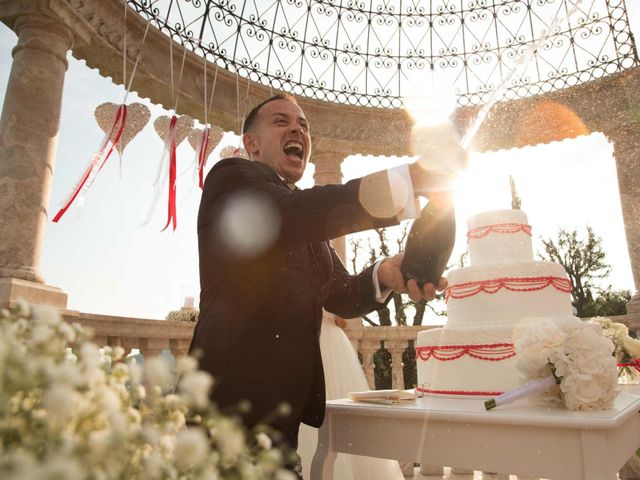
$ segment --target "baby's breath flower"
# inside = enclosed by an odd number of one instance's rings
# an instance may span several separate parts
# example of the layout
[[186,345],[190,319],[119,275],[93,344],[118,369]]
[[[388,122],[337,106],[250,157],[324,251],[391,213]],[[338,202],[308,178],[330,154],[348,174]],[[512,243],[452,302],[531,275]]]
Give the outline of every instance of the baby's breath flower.
[[50,412],[56,420],[66,420],[73,414],[77,405],[78,396],[77,392],[65,384],[54,384],[50,389],[46,391],[43,398],[43,402],[48,412]]
[[19,298],[16,302],[16,312],[18,316],[19,317],[23,318],[27,318],[30,316],[31,310],[30,306],[23,298]]
[[149,381],[152,386],[165,387],[173,383],[174,379],[168,364],[162,357],[158,356],[145,360],[144,369],[147,380]]
[[[134,361],[117,362],[124,357],[124,350],[113,346],[102,350],[88,340],[92,334],[79,324],[70,325],[63,321],[56,310],[45,307],[31,307],[23,302],[18,306],[0,311],[0,452],[0,477],[18,480],[42,479],[46,480],[71,479],[115,480],[124,478],[206,480],[238,479],[273,480],[284,458],[281,452],[273,448],[268,437],[257,436],[251,447],[246,442],[244,428],[234,420],[220,415],[209,400],[208,393],[213,381],[209,375],[197,370],[197,362],[191,358],[176,361],[176,370],[184,382],[174,394],[166,387],[174,382],[174,376],[163,358],[146,358],[144,369]],[[190,418],[190,426],[185,428],[186,418]],[[205,433],[207,429],[211,435],[211,442]],[[148,390],[151,398],[144,399]]]
[[177,358],[175,368],[176,374],[180,375],[189,372],[196,371],[198,367],[198,363],[197,359],[191,356],[184,355]]
[[188,428],[180,430],[176,437],[174,453],[178,467],[184,469],[200,463],[205,459],[208,449],[208,442],[206,437],[202,430],[193,428]]
[[184,393],[193,403],[197,407],[202,408],[207,405],[209,393],[213,383],[212,377],[204,371],[191,371],[184,374],[180,381],[179,386],[180,392]]
[[265,450],[269,450],[272,446],[272,442],[268,435],[263,432],[261,432],[256,435],[256,442],[259,447]]

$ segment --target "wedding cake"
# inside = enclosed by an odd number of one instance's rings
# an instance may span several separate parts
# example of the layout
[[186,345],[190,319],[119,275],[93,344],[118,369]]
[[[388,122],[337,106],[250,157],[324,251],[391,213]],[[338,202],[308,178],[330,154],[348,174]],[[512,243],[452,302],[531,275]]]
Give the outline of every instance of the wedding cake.
[[468,220],[468,240],[471,265],[451,271],[447,276],[449,286],[446,291],[448,322],[444,327],[422,331],[418,334],[416,346],[418,390],[426,394],[468,396],[493,396],[517,387],[520,382],[516,366],[513,333],[515,328],[538,317],[548,317],[572,315],[571,284],[563,267],[557,263],[533,260],[531,229],[525,213],[519,210],[498,210],[477,214]]

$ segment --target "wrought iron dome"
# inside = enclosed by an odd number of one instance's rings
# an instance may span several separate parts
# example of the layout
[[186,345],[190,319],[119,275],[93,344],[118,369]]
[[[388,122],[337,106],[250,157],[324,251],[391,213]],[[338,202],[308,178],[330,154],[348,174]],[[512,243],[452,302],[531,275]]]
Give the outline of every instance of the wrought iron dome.
[[[276,89],[323,100],[346,104],[379,107],[400,107],[403,96],[420,84],[428,70],[443,74],[454,86],[461,106],[487,103],[501,83],[506,82],[506,89],[500,89],[499,100],[515,99],[576,85],[636,66],[639,61],[633,37],[630,31],[624,0],[264,0],[126,0],[135,10],[163,32],[186,47],[229,71]],[[530,48],[532,53],[520,68],[517,63]]]

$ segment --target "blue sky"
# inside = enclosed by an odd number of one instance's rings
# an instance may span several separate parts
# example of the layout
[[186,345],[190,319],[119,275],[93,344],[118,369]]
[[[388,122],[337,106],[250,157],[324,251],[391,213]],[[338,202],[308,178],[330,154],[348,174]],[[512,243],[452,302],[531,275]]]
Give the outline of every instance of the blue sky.
[[[88,312],[147,318],[163,318],[170,310],[179,308],[184,298],[198,294],[198,262],[195,224],[200,195],[190,169],[195,153],[186,140],[178,149],[178,172],[184,172],[178,183],[178,230],[161,232],[165,219],[162,208],[148,226],[142,226],[163,147],[151,124],[155,118],[169,113],[145,101],[151,110],[151,122],[125,149],[120,172],[117,155],[111,157],[91,188],[82,208],[72,207],[58,224],[48,223],[40,269],[47,283],[60,288],[69,294],[68,308]],[[453,257],[464,251],[465,219],[471,214],[488,209],[509,207],[508,174],[513,174],[536,238],[554,236],[559,227],[584,229],[589,223],[604,240],[604,246],[614,270],[610,282],[617,288],[633,288],[618,194],[612,147],[600,133],[576,140],[474,157],[471,164],[473,180],[464,183],[457,202],[460,234]],[[104,136],[93,118],[94,108],[104,102],[121,103],[125,91],[69,55],[69,67],[65,80],[61,122],[49,210],[51,219],[69,194]],[[409,160],[353,156],[344,161],[343,172],[346,180]],[[3,99],[11,64],[11,50],[16,42],[16,35],[4,25],[0,25],[0,99]],[[632,28],[640,39],[640,7],[635,0],[628,5]],[[313,169],[311,164],[300,186],[311,186]],[[219,147],[236,142],[228,134]],[[219,157],[217,148],[209,158],[209,166]],[[132,92],[127,101],[142,101]]]

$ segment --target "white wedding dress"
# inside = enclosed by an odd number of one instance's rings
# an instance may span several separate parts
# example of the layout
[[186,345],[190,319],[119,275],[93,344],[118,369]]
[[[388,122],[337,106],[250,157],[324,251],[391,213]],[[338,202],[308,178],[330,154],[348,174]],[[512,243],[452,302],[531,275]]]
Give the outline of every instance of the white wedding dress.
[[[365,376],[357,356],[350,341],[342,329],[335,324],[333,315],[324,313],[320,342],[324,369],[327,400],[345,398],[349,392],[369,390]],[[335,480],[404,480],[399,464],[395,461],[383,459],[343,454],[338,454],[335,464],[334,475]],[[298,452],[302,460],[304,479],[308,480],[310,476],[310,465],[317,446],[317,429],[302,424],[300,428]]]

